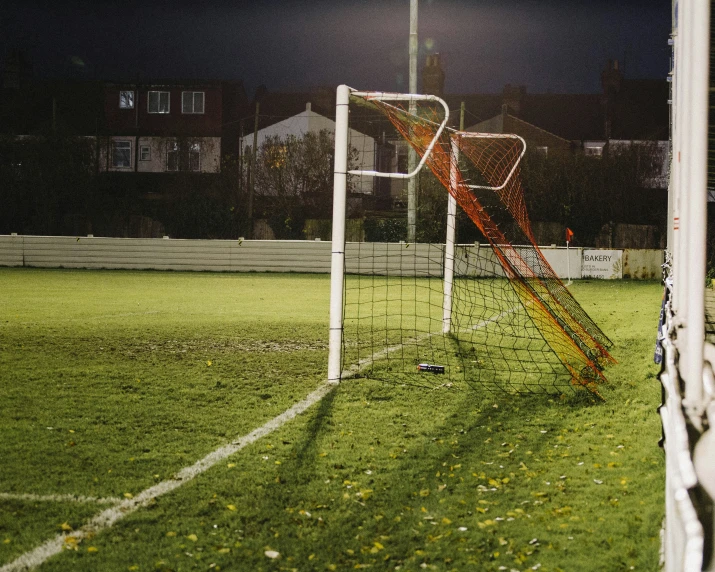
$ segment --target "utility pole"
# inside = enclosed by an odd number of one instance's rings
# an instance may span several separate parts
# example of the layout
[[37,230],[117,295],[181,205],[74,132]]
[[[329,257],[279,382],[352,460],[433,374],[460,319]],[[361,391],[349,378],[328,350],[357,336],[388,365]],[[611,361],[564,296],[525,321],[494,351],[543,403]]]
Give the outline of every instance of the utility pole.
[[254,195],[255,173],[257,150],[257,138],[260,102],[257,98],[255,105],[255,107],[253,141],[253,147],[251,157],[249,176],[248,201],[247,210],[249,226],[248,232],[249,238],[253,238],[254,231],[253,224],[253,203]]
[[[410,24],[409,47],[409,93],[413,94],[417,93],[417,64],[418,42],[417,28],[418,24],[418,0],[410,0]],[[407,234],[407,241],[413,244],[416,240],[417,208],[418,204],[417,187],[417,178],[413,177],[407,180],[408,193]],[[413,172],[417,165],[417,155],[415,150],[410,146],[408,149],[408,172]],[[416,103],[410,100],[409,111],[413,115],[416,111]]]

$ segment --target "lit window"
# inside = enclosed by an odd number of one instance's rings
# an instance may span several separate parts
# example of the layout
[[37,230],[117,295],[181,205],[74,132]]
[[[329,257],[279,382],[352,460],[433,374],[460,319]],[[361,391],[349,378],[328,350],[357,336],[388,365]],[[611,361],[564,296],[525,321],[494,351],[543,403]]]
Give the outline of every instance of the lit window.
[[276,169],[279,169],[286,165],[287,150],[287,146],[276,144],[277,145],[272,145],[266,149],[266,153],[269,167]]
[[141,145],[140,148],[140,160],[143,161],[149,161],[151,158],[151,147],[148,145]]
[[119,92],[119,109],[134,109],[134,91],[128,90],[123,90]]
[[112,156],[112,166],[118,168],[131,168],[131,141],[113,141]]
[[168,114],[170,109],[170,92],[164,91],[148,91],[148,113]]
[[204,92],[198,92],[184,91],[182,94],[182,113],[187,114],[204,114]]

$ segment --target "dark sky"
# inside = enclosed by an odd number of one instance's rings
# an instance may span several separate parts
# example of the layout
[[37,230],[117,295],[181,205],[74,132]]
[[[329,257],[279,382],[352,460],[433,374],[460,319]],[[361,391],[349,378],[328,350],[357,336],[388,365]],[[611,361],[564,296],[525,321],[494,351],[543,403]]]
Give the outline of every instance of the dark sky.
[[[15,46],[29,49],[37,77],[80,75],[105,79],[166,78],[242,79],[250,95],[259,83],[274,91],[298,90],[344,83],[362,89],[407,91],[409,0],[343,1],[251,0],[139,1],[0,1],[0,60]],[[447,93],[496,93],[507,83],[526,85],[530,92],[594,93],[600,91],[599,75],[609,58],[624,61],[627,78],[664,78],[668,71],[671,0],[419,0],[420,68],[427,53],[440,52],[445,70]]]

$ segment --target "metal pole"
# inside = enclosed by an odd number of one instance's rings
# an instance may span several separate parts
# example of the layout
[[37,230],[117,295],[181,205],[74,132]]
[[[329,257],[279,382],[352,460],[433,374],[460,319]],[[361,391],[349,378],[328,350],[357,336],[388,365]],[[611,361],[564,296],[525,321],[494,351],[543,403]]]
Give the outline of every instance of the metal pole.
[[328,382],[336,384],[340,382],[342,365],[341,358],[343,331],[343,303],[344,281],[345,247],[345,227],[347,180],[348,136],[348,112],[350,89],[345,85],[341,85],[337,88],[336,103],[335,149],[334,186],[331,254],[330,322],[329,341]]
[[256,101],[254,120],[253,145],[249,175],[248,202],[247,211],[249,227],[248,232],[249,238],[253,238],[254,231],[253,216],[254,189],[255,179],[256,158],[258,150],[257,147],[258,129],[260,101]]
[[[417,28],[418,24],[418,0],[410,0],[410,24],[409,47],[409,94],[417,94],[417,64],[418,42]],[[407,242],[415,242],[416,238],[417,212],[418,201],[417,192],[417,178],[410,178],[408,182]],[[417,163],[417,154],[411,146],[408,149],[408,172],[414,171]],[[416,103],[410,100],[409,111],[413,115],[416,111]]]
[[709,37],[710,3],[697,0],[687,0],[681,3],[683,23],[687,27],[683,35],[687,51],[684,63],[689,68],[686,98],[686,139],[683,169],[688,175],[688,185],[683,189],[684,209],[682,224],[683,243],[687,244],[687,280],[678,286],[684,290],[686,300],[685,331],[678,335],[678,345],[681,352],[681,374],[685,381],[684,410],[696,427],[700,427],[704,406],[702,377],[704,353],[704,302],[707,226],[706,208],[707,204],[707,146],[709,79]]

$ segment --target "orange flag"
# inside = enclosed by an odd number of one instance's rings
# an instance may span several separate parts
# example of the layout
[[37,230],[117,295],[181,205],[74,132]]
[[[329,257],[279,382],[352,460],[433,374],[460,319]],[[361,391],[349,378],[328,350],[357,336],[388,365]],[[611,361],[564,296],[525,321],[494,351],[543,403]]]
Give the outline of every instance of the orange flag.
[[566,228],[566,242],[571,242],[572,239],[574,234],[569,228]]

